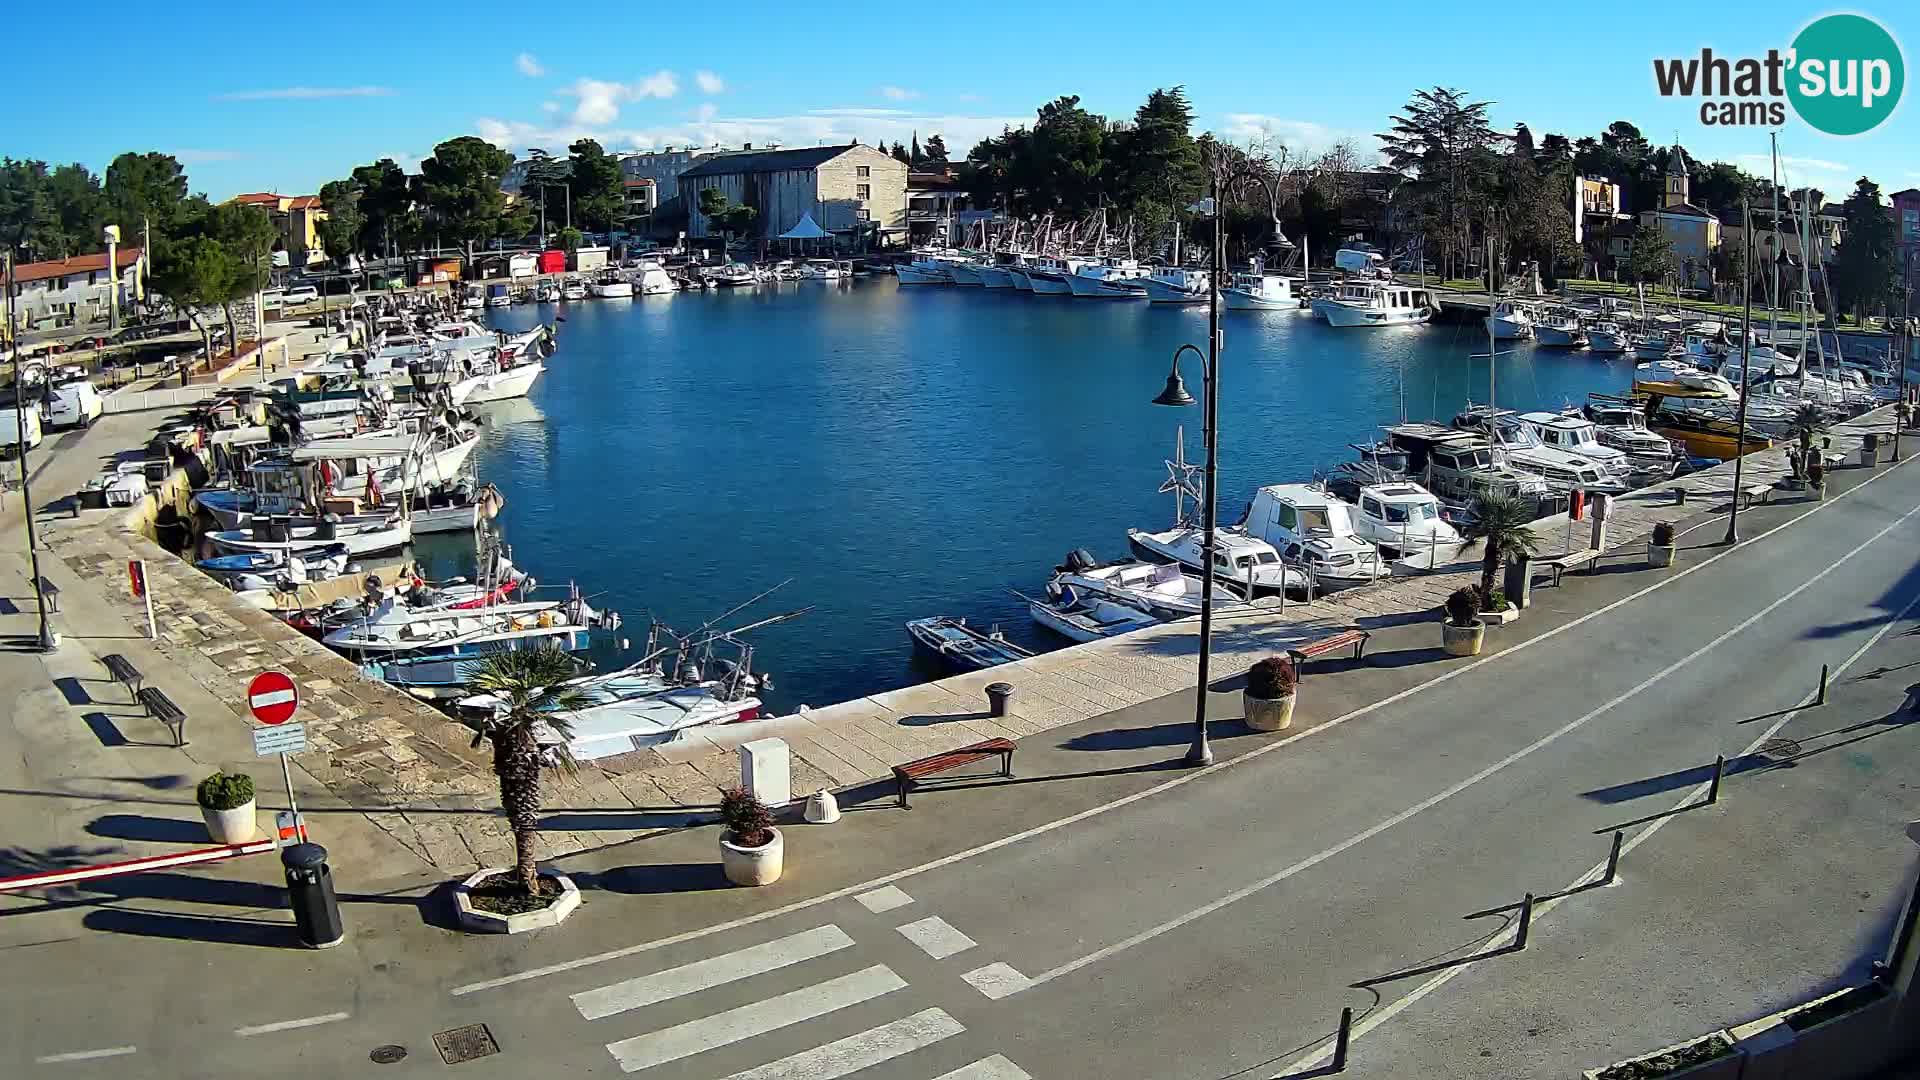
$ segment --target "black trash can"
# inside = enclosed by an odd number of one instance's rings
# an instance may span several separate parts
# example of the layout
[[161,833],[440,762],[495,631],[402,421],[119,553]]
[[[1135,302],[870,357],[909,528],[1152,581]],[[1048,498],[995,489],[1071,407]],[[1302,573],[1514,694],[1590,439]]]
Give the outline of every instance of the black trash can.
[[295,916],[298,935],[302,944],[310,948],[326,948],[339,944],[345,936],[324,847],[311,843],[300,843],[284,848],[281,853],[290,904]]
[[985,689],[989,699],[989,715],[993,718],[999,718],[1007,715],[1014,690],[1013,685],[1003,682],[997,682],[987,685]]

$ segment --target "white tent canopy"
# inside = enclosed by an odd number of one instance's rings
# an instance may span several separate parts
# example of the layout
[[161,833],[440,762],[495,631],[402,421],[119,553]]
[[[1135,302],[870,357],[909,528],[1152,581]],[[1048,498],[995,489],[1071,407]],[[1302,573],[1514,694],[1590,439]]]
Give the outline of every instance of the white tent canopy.
[[782,234],[779,238],[792,240],[821,239],[829,238],[831,234],[820,228],[813,220],[810,212],[806,212],[797,224],[790,230]]

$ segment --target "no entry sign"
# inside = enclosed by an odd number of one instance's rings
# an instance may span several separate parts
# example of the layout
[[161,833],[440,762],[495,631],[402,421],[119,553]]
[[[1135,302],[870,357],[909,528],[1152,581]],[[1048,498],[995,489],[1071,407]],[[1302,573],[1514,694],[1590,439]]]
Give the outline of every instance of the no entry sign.
[[249,707],[255,719],[264,724],[271,725],[282,724],[293,716],[298,706],[297,690],[291,677],[279,671],[266,671],[255,677],[250,683],[247,691]]

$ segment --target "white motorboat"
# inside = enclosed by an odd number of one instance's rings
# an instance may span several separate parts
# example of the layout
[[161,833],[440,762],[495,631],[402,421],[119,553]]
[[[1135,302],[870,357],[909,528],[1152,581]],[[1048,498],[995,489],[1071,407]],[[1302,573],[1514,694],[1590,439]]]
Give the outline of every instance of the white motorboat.
[[1624,482],[1633,471],[1628,453],[1601,440],[1598,425],[1577,412],[1571,410],[1560,412],[1537,411],[1521,414],[1519,420],[1531,428],[1547,448],[1563,450],[1591,460]]
[[1664,332],[1648,332],[1633,335],[1630,339],[1632,351],[1637,360],[1646,361],[1658,361],[1666,358],[1675,345]]
[[1147,295],[1144,281],[1149,272],[1132,259],[1109,258],[1100,261],[1084,264],[1074,273],[1067,276],[1066,281],[1070,291],[1076,298],[1109,299],[1144,299]]
[[674,280],[659,263],[651,260],[642,260],[635,268],[636,283],[635,288],[640,295],[662,295],[674,293],[678,290]]
[[[1100,564],[1085,549],[1070,551],[1047,585],[1051,597],[1062,587],[1072,587],[1082,595],[1108,598],[1169,621],[1200,613],[1203,582],[1198,576],[1185,572],[1180,564],[1124,560]],[[1215,610],[1243,605],[1237,593],[1223,582],[1214,590],[1213,603]]]
[[1628,334],[1616,323],[1610,322],[1598,322],[1587,327],[1588,347],[1590,351],[1597,354],[1614,355],[1625,352],[1629,346]]
[[1207,303],[1210,298],[1210,273],[1206,270],[1175,267],[1159,267],[1144,280],[1148,298],[1152,303],[1171,304],[1192,304]]
[[254,516],[246,530],[226,530],[209,533],[208,538],[222,551],[232,553],[283,551],[292,554],[337,544],[345,546],[350,556],[357,557],[403,548],[412,538],[411,518],[397,515],[388,519],[347,523],[323,519],[315,524],[291,526],[266,516]]
[[1580,454],[1547,446],[1533,428],[1512,411],[1482,406],[1471,405],[1453,420],[1453,427],[1485,436],[1503,453],[1505,462],[1514,468],[1540,476],[1554,494],[1565,494],[1577,488],[1592,493],[1624,493],[1628,488],[1626,480],[1593,459]]
[[1578,315],[1567,311],[1548,312],[1533,323],[1533,338],[1542,346],[1579,348],[1589,344],[1589,335]]
[[1031,291],[1037,294],[1054,295],[1071,295],[1071,289],[1068,279],[1079,272],[1081,268],[1090,264],[1090,260],[1068,257],[1040,256],[1027,264],[1026,271]]
[[1223,301],[1226,308],[1248,310],[1300,310],[1300,299],[1294,288],[1294,279],[1272,271],[1240,272],[1234,275],[1231,286],[1223,291]]
[[1497,340],[1515,340],[1534,336],[1535,321],[1525,306],[1513,301],[1500,301],[1484,321],[1492,337]]
[[[1254,594],[1271,594],[1286,590],[1305,590],[1309,580],[1300,570],[1284,565],[1278,552],[1272,545],[1235,527],[1222,527],[1215,530],[1214,575],[1217,584],[1226,584],[1244,593],[1250,581]],[[1204,531],[1198,526],[1182,524],[1161,533],[1132,529],[1127,534],[1132,548],[1146,559],[1173,562],[1204,573],[1203,549]]]
[[707,277],[712,284],[719,287],[738,287],[755,285],[760,279],[751,266],[735,262],[731,262],[709,271]]
[[631,298],[635,293],[632,282],[610,275],[594,282],[590,287],[590,292],[593,297],[603,299],[618,299]]
[[1482,494],[1497,493],[1539,504],[1550,497],[1547,482],[1540,475],[1510,466],[1496,447],[1481,435],[1429,423],[1411,422],[1387,429],[1392,445],[1406,452],[1406,474],[1443,499],[1455,505],[1468,506]]
[[587,648],[589,627],[585,619],[575,619],[558,600],[491,604],[476,608],[411,608],[397,596],[384,596],[371,611],[334,629],[321,639],[326,645],[359,657],[447,654],[475,657],[526,646],[561,647],[574,652]]
[[1373,545],[1356,534],[1349,512],[1351,508],[1323,488],[1306,484],[1280,484],[1259,488],[1240,527],[1248,534],[1278,549],[1284,561],[1305,567],[1323,586],[1339,586],[1374,581],[1388,572]]
[[1351,523],[1356,535],[1381,549],[1382,553],[1393,559],[1416,557],[1423,566],[1450,560],[1465,543],[1465,539],[1447,519],[1438,498],[1422,486],[1410,480],[1361,488],[1352,506]]
[[453,383],[449,388],[450,398],[456,407],[479,404],[526,396],[534,383],[546,370],[544,364],[538,359],[516,364],[503,364],[499,359],[490,359],[473,365],[469,374]]
[[1336,295],[1315,302],[1314,310],[1335,327],[1416,325],[1430,322],[1434,311],[1434,303],[1428,290],[1388,281],[1362,280],[1343,282]]
[[535,289],[535,298],[538,303],[558,303],[562,297],[562,291],[559,285],[551,281],[544,281]]
[[272,587],[282,579],[296,585],[333,578],[344,572],[351,557],[345,544],[330,544],[325,546],[295,551],[280,549],[242,552],[199,560],[194,566],[237,591]]
[[[566,746],[575,761],[590,761],[670,743],[690,728],[754,720],[762,704],[757,696],[730,693],[725,683],[707,682],[678,686],[660,673],[647,669],[627,669],[574,680],[569,685],[586,699],[584,707],[554,714],[565,718],[571,734]],[[456,704],[461,713],[488,715],[502,707],[498,697],[485,694],[461,697]],[[559,744],[560,736],[543,722],[534,726],[535,738],[547,745]]]
[[584,283],[576,280],[570,280],[562,287],[561,294],[562,299],[566,301],[585,301],[588,297],[588,289]]
[[1077,642],[1088,642],[1116,636],[1158,624],[1161,620],[1139,609],[1100,596],[1081,596],[1069,585],[1059,587],[1056,597],[1047,601],[1029,599],[1029,612],[1035,623]]
[[1648,428],[1643,406],[1631,400],[1602,397],[1590,397],[1583,414],[1595,424],[1597,436],[1602,444],[1621,450],[1627,455],[1628,465],[1636,479],[1663,479],[1672,475],[1678,464],[1678,456],[1671,442]]
[[806,261],[799,269],[799,277],[804,280],[819,280],[834,281],[843,280],[851,275],[833,259],[815,258]]

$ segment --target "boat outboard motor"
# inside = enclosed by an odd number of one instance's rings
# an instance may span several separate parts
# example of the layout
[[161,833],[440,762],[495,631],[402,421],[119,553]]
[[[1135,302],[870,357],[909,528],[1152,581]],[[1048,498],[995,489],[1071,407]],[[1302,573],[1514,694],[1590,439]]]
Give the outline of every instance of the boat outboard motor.
[[1092,554],[1084,549],[1072,549],[1066,557],[1062,569],[1072,572],[1083,572],[1097,567],[1098,563]]

